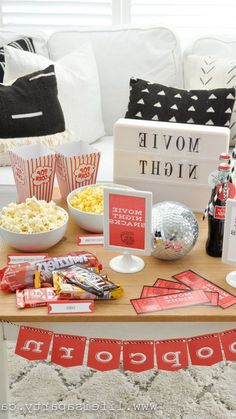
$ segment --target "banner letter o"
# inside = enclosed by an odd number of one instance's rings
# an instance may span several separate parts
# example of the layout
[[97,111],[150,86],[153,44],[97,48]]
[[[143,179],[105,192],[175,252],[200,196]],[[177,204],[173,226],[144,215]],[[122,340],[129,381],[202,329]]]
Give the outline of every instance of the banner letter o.
[[98,362],[106,363],[111,361],[113,357],[111,353],[106,351],[102,351],[97,353],[96,353],[95,357]]
[[[197,357],[202,359],[206,359],[211,357],[212,356],[214,351],[213,350],[212,348],[208,347],[203,347],[199,349],[198,349],[196,353]],[[206,354],[203,353],[201,352],[206,351]]]

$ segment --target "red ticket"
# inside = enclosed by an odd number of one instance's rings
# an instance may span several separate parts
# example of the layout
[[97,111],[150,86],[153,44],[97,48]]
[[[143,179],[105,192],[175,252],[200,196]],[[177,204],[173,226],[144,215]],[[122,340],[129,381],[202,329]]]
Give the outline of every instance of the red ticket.
[[209,299],[205,293],[201,290],[197,290],[191,291],[175,294],[169,295],[164,295],[155,297],[151,297],[135,299],[130,300],[137,314],[145,313],[170,309],[181,307],[193,306],[208,303]]
[[152,286],[144,286],[141,293],[140,298],[150,297],[162,295],[166,295],[178,293],[185,292],[185,290],[179,290],[167,288],[160,288]]
[[190,290],[190,288],[183,284],[180,284],[177,282],[172,281],[159,278],[158,278],[156,282],[153,285],[153,287],[160,287],[184,290]]
[[191,270],[187,270],[187,271],[182,272],[173,276],[176,279],[180,282],[190,287],[195,290],[197,290],[201,289],[205,291],[216,292],[219,294],[219,298],[218,305],[222,308],[226,308],[231,306],[236,303],[236,297],[232,294],[218,286],[213,283],[207,279]]
[[204,291],[207,296],[208,297],[210,301],[207,305],[214,306],[218,306],[219,298],[219,294],[218,292],[214,292]]

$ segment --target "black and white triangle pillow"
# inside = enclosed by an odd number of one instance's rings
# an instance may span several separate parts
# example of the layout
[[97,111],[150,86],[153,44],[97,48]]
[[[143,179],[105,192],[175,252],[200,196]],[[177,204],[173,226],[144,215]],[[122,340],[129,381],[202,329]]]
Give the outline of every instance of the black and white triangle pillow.
[[140,79],[131,78],[130,83],[130,96],[126,118],[150,120],[156,121],[171,122],[229,127],[230,125],[230,120],[235,99],[235,88],[228,89],[224,88],[209,90],[186,90],[169,87],[159,84],[150,82]]
[[[15,47],[13,48],[19,49],[30,52],[35,53],[35,49],[33,41],[31,38],[21,38],[8,44],[8,46]],[[2,83],[4,78],[5,66],[5,55],[4,46],[2,47],[0,47],[0,83]]]

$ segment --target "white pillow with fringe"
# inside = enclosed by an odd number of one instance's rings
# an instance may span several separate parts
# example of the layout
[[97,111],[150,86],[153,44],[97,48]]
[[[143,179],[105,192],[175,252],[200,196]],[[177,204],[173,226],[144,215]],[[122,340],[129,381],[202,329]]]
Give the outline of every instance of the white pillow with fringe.
[[16,147],[40,143],[50,148],[51,147],[62,144],[71,142],[73,138],[72,139],[72,134],[68,129],[63,132],[44,136],[40,136],[21,138],[13,138],[5,139],[7,138],[1,139],[0,137],[0,166],[9,166],[11,165],[9,156],[8,152]]

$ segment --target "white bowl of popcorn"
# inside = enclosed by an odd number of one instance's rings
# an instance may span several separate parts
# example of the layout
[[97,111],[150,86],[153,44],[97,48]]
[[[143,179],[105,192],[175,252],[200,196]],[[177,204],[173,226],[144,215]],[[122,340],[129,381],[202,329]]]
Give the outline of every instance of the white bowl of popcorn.
[[115,188],[130,189],[134,189],[127,186],[117,184],[109,183],[104,183],[102,184],[94,184],[85,186],[78,188],[73,191],[67,196],[67,200],[68,208],[69,213],[77,224],[82,228],[87,231],[95,233],[103,233],[103,192],[104,186]]
[[38,200],[34,197],[33,198],[29,198],[24,202],[19,204],[11,203],[4,207],[0,211],[0,234],[3,240],[11,246],[16,249],[27,252],[34,252],[46,250],[59,242],[63,237],[66,231],[68,222],[68,214],[65,210],[58,206],[53,201],[49,202]]

